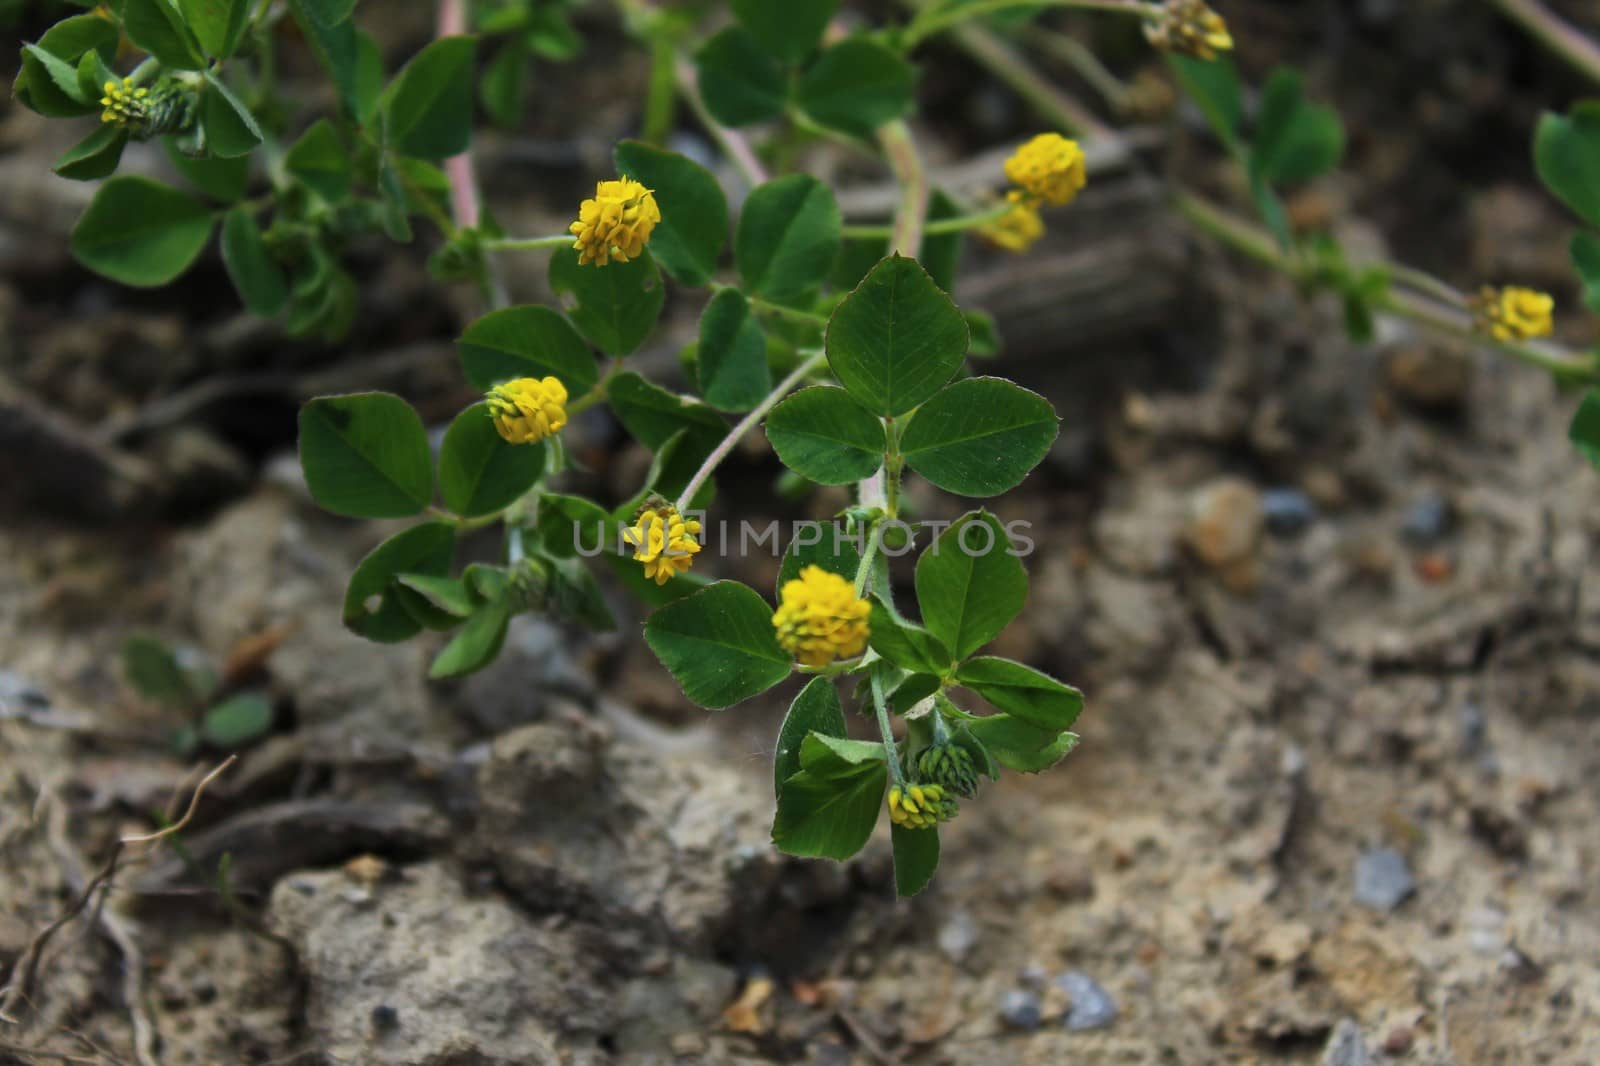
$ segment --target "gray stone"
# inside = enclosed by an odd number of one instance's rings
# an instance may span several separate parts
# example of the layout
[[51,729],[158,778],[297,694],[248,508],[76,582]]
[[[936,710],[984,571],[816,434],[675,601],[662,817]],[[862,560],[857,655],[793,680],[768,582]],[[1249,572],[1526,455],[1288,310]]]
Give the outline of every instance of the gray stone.
[[1407,542],[1419,547],[1435,544],[1449,533],[1452,523],[1451,505],[1444,497],[1433,492],[1415,500],[1407,509],[1402,522],[1401,532]]
[[937,934],[937,942],[941,951],[954,962],[962,962],[979,940],[979,929],[971,913],[963,909],[955,911],[941,926]]
[[1315,505],[1307,494],[1297,488],[1277,488],[1266,491],[1261,497],[1267,531],[1273,536],[1282,539],[1294,537],[1309,527],[1318,517]]
[[1378,911],[1390,911],[1396,908],[1415,891],[1416,883],[1406,858],[1394,849],[1385,848],[1369,851],[1360,856],[1355,866],[1353,895],[1356,902]]
[[1098,1029],[1110,1026],[1118,1017],[1118,1008],[1114,999],[1100,984],[1086,974],[1079,971],[1067,971],[1055,980],[1055,986],[1067,995],[1071,1005],[1065,1017],[1065,1024],[1068,1029],[1076,1031]]
[[999,1013],[1006,1025],[1014,1029],[1027,1031],[1038,1028],[1042,1021],[1043,1014],[1041,1000],[1033,992],[1021,989],[1013,989],[1003,994],[999,1006]]
[[1336,1025],[1323,1052],[1321,1066],[1369,1066],[1373,1061],[1360,1028],[1353,1020],[1343,1019]]

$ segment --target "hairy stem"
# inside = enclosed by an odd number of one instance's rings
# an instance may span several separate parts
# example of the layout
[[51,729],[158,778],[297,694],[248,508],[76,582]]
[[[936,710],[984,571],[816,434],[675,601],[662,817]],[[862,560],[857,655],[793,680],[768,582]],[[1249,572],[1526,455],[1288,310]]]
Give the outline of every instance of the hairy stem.
[[686,511],[701,488],[720,464],[747,433],[762,421],[775,405],[803,382],[808,375],[825,361],[825,353],[817,352],[800,364],[771,391],[765,399],[736,425],[708,456],[686,485],[676,504],[677,511]]
[[723,126],[712,116],[699,91],[697,73],[688,59],[680,55],[676,60],[676,74],[680,94],[696,115],[701,124],[716,141],[723,152],[740,171],[751,186],[761,185],[768,180],[768,174],[746,138],[739,132]]
[[[923,236],[934,236],[962,232],[998,221],[1012,209],[1012,204],[1004,203],[983,211],[956,217],[925,222],[922,228]],[[846,239],[864,239],[887,238],[894,236],[896,228],[892,225],[864,225],[844,225],[842,232]]]
[[1139,0],[979,0],[957,6],[951,5],[944,9],[922,4],[925,13],[915,18],[906,31],[905,39],[908,49],[927,37],[959,24],[994,13],[1026,6],[1042,6],[1108,12],[1131,15],[1143,18],[1158,17],[1162,11],[1160,5]]
[[1498,9],[1521,26],[1548,49],[1591,80],[1600,83],[1600,45],[1558,16],[1537,0],[1490,0]]
[[929,181],[909,126],[902,120],[893,120],[878,129],[878,138],[901,190],[901,201],[896,213],[891,236],[890,252],[914,258],[919,255],[930,197]]
[[905,783],[904,773],[900,765],[883,687],[882,674],[881,670],[873,669],[870,675],[870,684],[876,715],[877,722],[885,749],[892,785],[904,787]]
[[573,245],[574,238],[569,234],[530,238],[497,238],[482,242],[484,249],[490,251],[525,251],[556,248]]

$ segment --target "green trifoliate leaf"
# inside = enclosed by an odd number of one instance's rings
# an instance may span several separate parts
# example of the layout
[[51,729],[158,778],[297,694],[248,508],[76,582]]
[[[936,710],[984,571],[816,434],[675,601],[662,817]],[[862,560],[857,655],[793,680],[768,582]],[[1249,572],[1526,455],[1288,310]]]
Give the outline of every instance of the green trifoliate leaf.
[[840,241],[842,218],[833,193],[827,186],[807,175],[797,173],[770,181],[753,190],[743,206],[735,241],[735,262],[750,293],[779,302],[796,299],[821,283],[829,274]]
[[401,574],[443,577],[449,572],[454,556],[455,536],[452,526],[438,521],[416,525],[387,539],[366,556],[352,574],[344,597],[342,620],[346,627],[367,639],[382,643],[398,643],[418,634],[423,628],[422,622],[434,609],[424,595],[397,582]]
[[1336,112],[1324,105],[1314,104],[1304,99],[1301,74],[1289,68],[1281,68],[1274,72],[1265,87],[1251,150],[1250,168],[1262,180],[1275,184],[1292,184],[1308,181],[1333,169],[1343,155],[1345,140],[1344,130]]
[[475,592],[463,578],[452,578],[420,573],[402,573],[396,579],[401,586],[416,593],[431,607],[455,619],[463,619],[470,616],[482,602]]
[[129,138],[127,131],[113,124],[101,124],[87,137],[61,156],[51,168],[58,175],[72,180],[87,181],[103,179],[116,171]]
[[72,233],[71,244],[74,255],[89,268],[120,283],[141,287],[154,287],[166,284],[187,271],[209,240],[215,222],[209,208],[179,191],[141,177],[114,177],[101,186]]
[[800,745],[800,770],[782,783],[772,835],[774,844],[784,853],[804,857],[825,857],[843,861],[858,853],[870,837],[883,805],[888,771],[884,746],[811,734]]
[[699,49],[695,58],[699,76],[699,89],[709,111],[719,123],[735,127],[768,120],[781,115],[787,103],[787,79],[781,66],[762,50],[750,33],[738,26],[731,26],[716,34]]
[[800,80],[795,99],[810,117],[823,126],[868,139],[878,127],[909,112],[915,97],[916,68],[895,52],[871,40],[860,38],[845,41],[828,49]]
[[501,436],[489,414],[487,404],[481,402],[468,407],[452,422],[443,440],[439,460],[440,489],[447,509],[464,518],[479,517],[499,512],[531,489],[544,471],[547,450],[543,441],[513,445]]
[[[775,597],[781,600],[783,586],[790,581],[797,579],[804,568],[813,565],[853,582],[861,564],[861,552],[865,544],[865,534],[858,529],[849,531],[842,522],[804,524],[795,529],[781,564],[775,590]],[[774,521],[767,531],[760,531],[763,537],[770,531],[770,542],[757,538],[751,551],[781,543],[781,525]]]
[[727,239],[729,219],[726,199],[714,176],[702,166],[683,156],[636,141],[623,141],[614,152],[619,172],[651,188],[663,215],[650,237],[650,251],[667,274],[688,286],[703,286],[716,270],[718,258]]
[[222,232],[221,249],[225,268],[245,304],[252,313],[269,318],[282,310],[288,299],[287,283],[281,268],[268,252],[259,227],[251,214],[242,207],[229,212],[224,221]]
[[1600,101],[1587,101],[1575,105],[1567,117],[1546,112],[1541,118],[1535,134],[1534,151],[1537,172],[1547,188],[1589,224],[1600,227]]
[[412,406],[393,394],[373,392],[315,398],[302,407],[299,417],[299,452],[308,487],[319,504],[338,515],[366,518],[401,518],[420,513],[432,500],[434,483],[431,453],[422,421]]
[[475,39],[468,37],[449,37],[431,43],[407,64],[384,95],[389,143],[402,154],[427,159],[442,159],[466,151],[470,140],[473,100],[473,58]]
[[249,182],[249,159],[245,157],[225,158],[217,155],[201,156],[187,155],[180,151],[173,138],[166,138],[163,143],[167,157],[177,171],[189,184],[209,198],[224,204],[234,204],[243,198]]
[[789,677],[793,661],[778,643],[771,620],[773,609],[753,590],[739,582],[718,581],[693,594],[657,610],[645,624],[645,639],[693,702],[711,708],[724,708],[760,693]]
[[336,23],[324,21],[321,10],[325,5],[319,0],[288,0],[289,7],[315,53],[331,75],[345,111],[365,121],[369,116],[363,111],[359,90],[362,45],[353,23],[347,19]]
[[1596,468],[1600,468],[1600,390],[1591,389],[1585,396],[1576,413],[1570,427],[1569,437],[1579,450]]
[[870,411],[896,417],[926,401],[943,387],[961,366],[968,346],[968,329],[962,314],[916,261],[896,255],[882,261],[836,310],[827,329],[826,348],[830,367],[849,393]]
[[917,410],[900,442],[908,466],[936,485],[960,496],[987,497],[999,495],[1017,486],[1047,453],[1059,432],[1059,421],[1048,400],[1001,378],[979,377],[956,382],[932,397]]
[[172,0],[124,0],[122,8],[123,28],[134,44],[158,59],[163,66],[175,70],[199,70],[205,66],[205,60],[195,39]]
[[583,337],[611,356],[625,356],[636,350],[654,329],[665,302],[665,290],[655,263],[648,252],[626,263],[613,262],[605,266],[580,265],[577,250],[564,247],[552,253],[549,270],[551,287],[561,296],[569,317]]
[[1243,115],[1242,88],[1235,66],[1229,57],[1221,57],[1209,61],[1169,54],[1168,59],[1182,87],[1198,106],[1217,135],[1230,149],[1239,146],[1239,130]]
[[333,124],[326,119],[320,119],[302,134],[285,156],[284,165],[287,172],[303,182],[328,202],[338,202],[348,194],[351,182],[351,158]]
[[598,369],[593,354],[567,319],[549,307],[530,305],[494,311],[470,324],[457,343],[464,372],[474,387],[485,391],[497,384],[518,378],[554,376],[560,380],[574,399],[591,390],[598,381]]
[[1055,733],[1040,730],[1007,714],[997,714],[972,720],[966,723],[970,732],[985,748],[995,761],[1016,772],[1035,773],[1048,769],[1057,763],[1077,745],[1079,737],[1070,731]]
[[781,728],[774,757],[775,791],[780,797],[784,783],[801,769],[800,752],[805,738],[812,733],[841,738],[847,735],[846,721],[834,681],[826,677],[814,677],[801,691],[790,706]]
[[940,856],[940,842],[937,828],[911,829],[897,824],[890,827],[897,895],[902,899],[916,895],[930,883],[937,869]]
[[883,464],[887,444],[883,421],[851,397],[845,390],[831,387],[814,387],[800,391],[779,404],[768,417],[764,430],[781,461],[793,471],[819,484],[850,484],[873,475]]
[[200,735],[207,744],[220,749],[230,749],[242,746],[267,734],[272,728],[274,717],[272,705],[268,699],[257,693],[245,693],[233,697],[206,712],[201,722]]
[[617,542],[616,523],[603,508],[584,497],[548,493],[541,495],[538,508],[538,525],[541,541],[548,552],[557,558],[569,558],[581,553],[588,555],[615,550]]
[[684,433],[698,442],[706,442],[712,448],[727,431],[727,423],[710,408],[663,389],[631,371],[613,376],[607,393],[613,410],[631,435],[650,448],[660,450],[675,434]]
[[1586,306],[1600,314],[1600,236],[1588,231],[1580,231],[1574,234],[1570,246],[1570,253],[1574,266],[1583,282],[1583,298]]
[[489,599],[476,609],[457,634],[436,656],[429,670],[429,679],[438,680],[461,676],[477,671],[492,662],[502,647],[513,610],[507,598],[502,595]]
[[766,53],[787,64],[794,65],[805,59],[817,46],[828,23],[838,8],[840,0],[733,0],[732,7],[740,23]]
[[245,32],[251,0],[179,0],[179,6],[188,25],[207,54],[219,60],[228,58],[237,47]]
[[1013,555],[1005,528],[991,513],[979,511],[966,514],[948,529],[919,557],[915,572],[915,586],[923,620],[929,631],[960,661],[996,637],[1023,608],[1027,593],[1027,575],[1020,561]]
[[874,595],[870,628],[869,645],[885,659],[911,673],[937,675],[946,672],[952,664],[950,653],[931,632],[898,617]]
[[1074,723],[1083,706],[1083,696],[1078,690],[1023,664],[997,657],[977,657],[962,663],[956,673],[957,682],[981,696],[996,708],[1038,728],[1055,733],[1068,728]]
[[27,105],[46,117],[70,118],[88,114],[97,109],[95,101],[82,91],[75,66],[36,45],[24,45],[22,52],[22,71],[13,89]]
[[763,401],[772,387],[765,337],[745,297],[736,290],[726,289],[717,293],[707,305],[700,322],[697,369],[701,392],[708,404],[726,411],[747,411]]

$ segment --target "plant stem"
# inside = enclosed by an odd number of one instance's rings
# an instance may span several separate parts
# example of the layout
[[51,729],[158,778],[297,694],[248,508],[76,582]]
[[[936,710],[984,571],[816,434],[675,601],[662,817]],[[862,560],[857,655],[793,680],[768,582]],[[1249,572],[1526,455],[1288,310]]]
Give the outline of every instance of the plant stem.
[[643,125],[642,139],[646,142],[664,148],[674,123],[676,87],[676,52],[671,42],[658,34],[651,46],[651,72]]
[[877,134],[892,171],[901,187],[901,201],[894,220],[890,243],[890,252],[914,258],[919,256],[931,193],[927,175],[910,128],[903,120],[894,120],[879,128]]
[[774,388],[762,402],[748,413],[727,435],[708,456],[686,485],[676,504],[676,508],[681,512],[685,511],[706,481],[742,438],[762,420],[777,403],[797,387],[826,358],[824,353],[816,352],[798,366]]
[[680,54],[675,61],[679,93],[695,113],[701,124],[716,141],[724,153],[740,171],[752,187],[765,183],[769,179],[766,170],[743,135],[720,124],[711,114],[699,92],[697,74],[692,64]]
[[892,727],[887,708],[887,702],[883,691],[882,672],[874,668],[870,675],[870,684],[878,725],[886,753],[886,758],[893,786],[905,787],[904,774],[899,762],[898,753],[893,737]]
[[[1442,292],[1455,293],[1447,285],[1412,268],[1384,263],[1372,264],[1402,283],[1429,290],[1429,299],[1409,293],[1391,291],[1374,300],[1375,308],[1413,321],[1434,331],[1497,351],[1570,381],[1591,381],[1600,375],[1600,367],[1592,357],[1571,352],[1554,345],[1494,339],[1475,330],[1470,318],[1461,314],[1457,306],[1440,305]],[[1179,190],[1174,197],[1175,208],[1195,227],[1225,245],[1261,263],[1285,273],[1303,284],[1314,282],[1300,262],[1283,253],[1269,234],[1252,224],[1231,215],[1187,191]],[[1428,278],[1428,286],[1417,285],[1421,278]]]
[[907,28],[904,39],[908,49],[925,38],[952,26],[994,13],[1026,6],[1042,6],[1108,12],[1133,15],[1143,18],[1160,15],[1160,5],[1139,0],[979,0],[941,11],[924,6],[925,14],[918,15]]
[[[923,232],[926,237],[961,232],[998,221],[1012,209],[1012,204],[1005,203],[977,213],[925,222]],[[843,227],[843,236],[848,239],[890,238],[895,234],[893,225],[880,225],[847,225]]]
[[543,237],[527,238],[499,238],[483,241],[483,248],[487,251],[525,251],[557,248],[572,245],[574,238],[569,234],[563,234]]
[[[1016,49],[980,25],[969,24],[955,26],[950,35],[960,48],[1039,112],[1067,133],[1099,139],[1116,139],[1117,134],[1081,104],[1038,73]],[[902,0],[902,4],[914,11],[924,10],[931,0]]]
[[855,594],[859,598],[862,594],[870,578],[872,563],[881,543],[882,527],[881,522],[873,522],[869,529],[867,544],[854,579]]
[[1498,9],[1521,26],[1547,48],[1593,81],[1600,83],[1600,46],[1554,13],[1538,0],[1490,0]]

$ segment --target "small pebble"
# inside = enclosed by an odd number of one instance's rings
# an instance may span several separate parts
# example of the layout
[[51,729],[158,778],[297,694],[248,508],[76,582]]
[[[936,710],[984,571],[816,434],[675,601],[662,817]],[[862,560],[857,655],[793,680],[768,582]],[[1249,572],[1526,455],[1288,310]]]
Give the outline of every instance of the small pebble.
[[1065,1019],[1067,1029],[1077,1031],[1104,1028],[1111,1025],[1119,1015],[1117,1005],[1109,993],[1088,975],[1078,971],[1069,971],[1056,978],[1055,985],[1069,997],[1071,1005]]
[[1343,1019],[1336,1025],[1324,1050],[1320,1066],[1369,1066],[1373,1061],[1367,1047],[1365,1039],[1358,1025],[1350,1019]]
[[1447,500],[1439,494],[1429,494],[1415,501],[1408,507],[1403,520],[1401,532],[1406,541],[1417,546],[1433,545],[1446,536],[1452,524],[1451,508]]
[[1220,569],[1254,556],[1264,522],[1262,498],[1252,484],[1237,478],[1227,477],[1211,482],[1194,493],[1190,500],[1190,518],[1185,530],[1185,539],[1196,555],[1209,567]]
[[1043,1012],[1039,997],[1032,992],[1022,989],[1014,989],[1007,992],[1002,996],[999,1007],[1000,1016],[1006,1025],[1014,1029],[1027,1031],[1038,1028],[1042,1021]]
[[1353,896],[1357,903],[1379,911],[1392,911],[1415,891],[1416,883],[1405,857],[1393,849],[1385,848],[1365,852],[1355,864]]
[[1486,738],[1487,726],[1486,718],[1481,708],[1477,704],[1468,702],[1462,705],[1457,714],[1458,730],[1461,754],[1468,757],[1477,755],[1483,749]]
[[1277,488],[1266,491],[1261,498],[1267,531],[1273,536],[1282,539],[1292,538],[1305,531],[1318,517],[1315,505],[1306,493],[1294,488]]
[[947,919],[937,934],[937,942],[941,951],[954,962],[961,962],[977,942],[979,935],[977,924],[970,913],[964,910],[958,910]]

